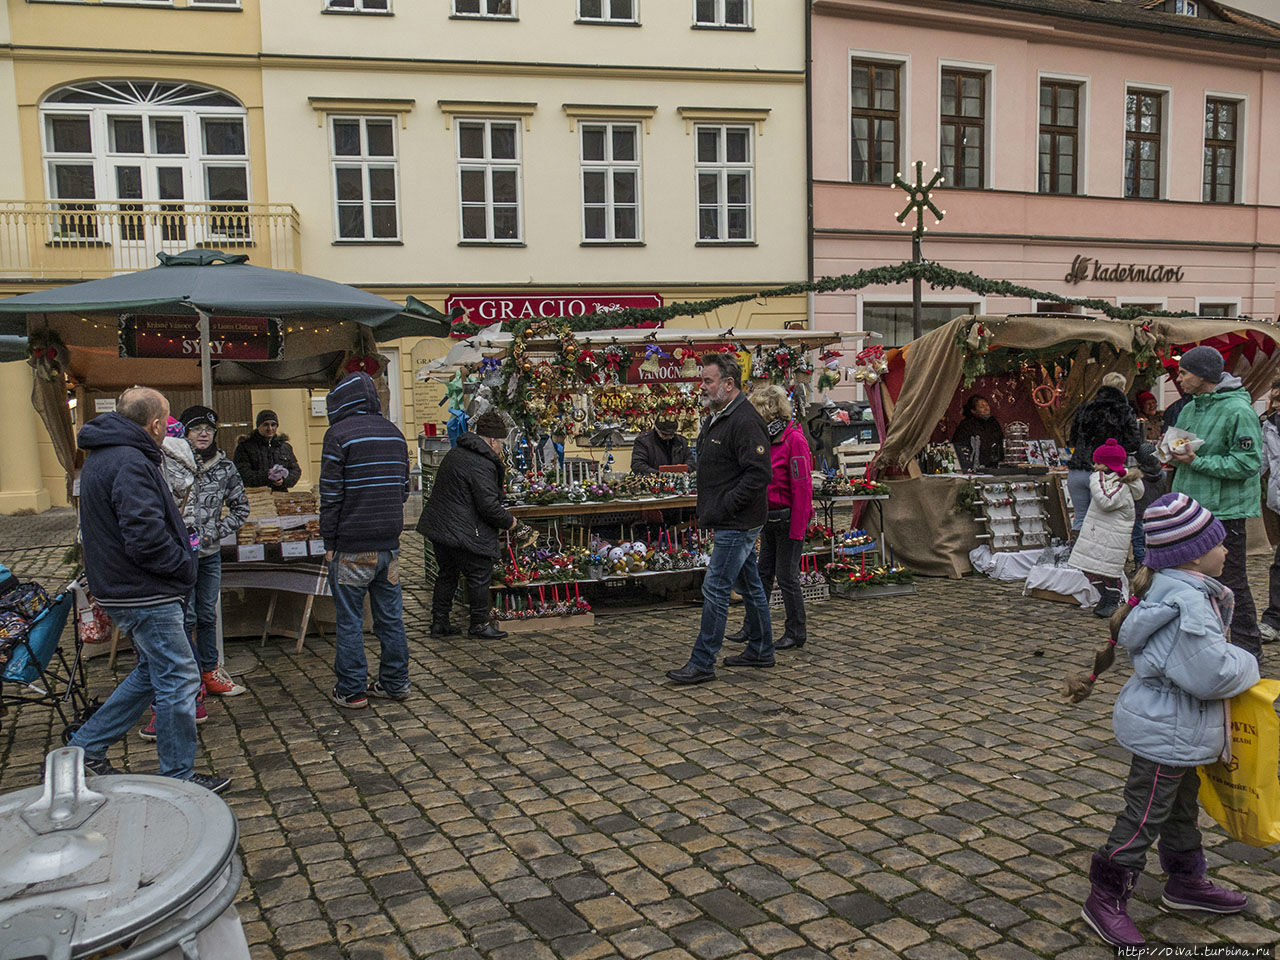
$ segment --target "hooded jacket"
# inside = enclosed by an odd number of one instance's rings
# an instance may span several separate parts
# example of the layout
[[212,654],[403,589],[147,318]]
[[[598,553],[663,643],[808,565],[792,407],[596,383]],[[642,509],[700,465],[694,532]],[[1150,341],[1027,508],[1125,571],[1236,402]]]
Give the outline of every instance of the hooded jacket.
[[792,420],[772,442],[770,450],[772,475],[767,490],[767,505],[769,510],[790,509],[788,538],[803,541],[813,514],[813,494],[812,459],[809,446],[798,423]]
[[706,419],[697,443],[697,517],[700,524],[709,529],[751,530],[762,526],[767,518],[767,487],[771,475],[770,444],[763,418],[740,392],[720,414]]
[[1252,687],[1260,677],[1256,659],[1245,650],[1227,643],[1221,620],[1210,598],[1210,589],[1202,578],[1177,568],[1158,571],[1143,601],[1124,619],[1117,640],[1128,652],[1134,672],[1117,697],[1113,712],[1113,726],[1118,742],[1131,752],[1153,762],[1188,767],[1214,762],[1226,744],[1226,715],[1223,701]]
[[186,598],[195,582],[197,559],[189,544],[187,530],[162,473],[162,450],[142,427],[114,411],[96,418],[81,428],[76,442],[88,454],[80,478],[80,521],[86,574],[90,589],[103,607],[152,606]]
[[1091,470],[1093,466],[1093,451],[1112,437],[1128,454],[1136,454],[1144,439],[1135,412],[1122,392],[1112,387],[1102,386],[1093,397],[1078,409],[1072,423],[1069,439],[1072,453],[1067,465],[1069,469]]
[[501,461],[481,438],[470,432],[459,436],[457,445],[446,454],[441,463],[428,500],[416,526],[418,532],[438,546],[463,550],[488,558],[500,558],[499,531],[510,529],[513,517],[502,504],[505,469]]
[[403,505],[408,497],[409,470],[406,440],[398,428],[383,416],[374,383],[367,373],[350,375],[328,393],[326,403],[330,426],[324,437],[319,487],[320,531],[326,550],[343,553],[398,550],[403,521]]
[[1094,470],[1089,477],[1091,501],[1078,537],[1070,555],[1069,564],[1085,571],[1107,577],[1121,577],[1129,552],[1136,511],[1135,502],[1145,494],[1141,476],[1129,481],[1110,471],[1105,472]]
[[1261,516],[1261,502],[1258,479],[1262,462],[1262,444],[1260,424],[1249,395],[1238,377],[1226,374],[1213,392],[1195,395],[1182,409],[1176,425],[1205,441],[1190,464],[1178,464],[1171,487],[1172,492],[1182,492],[1195,499],[1222,521]]
[[[200,555],[209,556],[218,551],[221,540],[239,529],[249,517],[250,505],[239,472],[223,452],[219,451],[211,460],[197,460],[196,475],[183,512],[185,523],[200,535]],[[223,514],[224,503],[228,512]]]
[[255,431],[240,440],[235,449],[233,457],[234,463],[246,487],[271,486],[268,479],[268,472],[271,467],[278,465],[285,467],[288,473],[283,482],[272,489],[289,490],[299,481],[301,473],[300,466],[287,437],[277,435],[268,439]]

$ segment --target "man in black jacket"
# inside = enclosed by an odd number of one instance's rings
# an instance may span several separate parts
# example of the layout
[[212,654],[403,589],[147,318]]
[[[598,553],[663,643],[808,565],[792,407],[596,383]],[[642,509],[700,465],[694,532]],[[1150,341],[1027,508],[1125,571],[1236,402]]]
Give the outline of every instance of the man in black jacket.
[[[403,700],[409,697],[408,657],[398,563],[404,504],[408,496],[408,453],[405,438],[397,427],[382,415],[375,384],[367,373],[353,374],[332,389],[326,399],[330,427],[324,437],[319,491],[320,507],[319,526],[329,564],[329,580],[336,611],[335,685],[330,696],[337,705],[351,710],[367,707],[367,696]],[[375,632],[381,648],[378,680],[370,683],[364,649],[363,604],[368,593]]]
[[633,445],[631,472],[635,474],[658,474],[661,466],[676,465],[692,466],[689,441],[677,432],[679,424],[673,418],[655,421],[654,428],[639,435]]
[[704,600],[700,631],[687,665],[667,672],[667,678],[681,684],[695,684],[715,679],[715,661],[723,641],[730,592],[736,580],[743,595],[745,609],[745,635],[752,638],[742,654],[725,658],[724,666],[772,667],[775,661],[769,609],[757,568],[755,545],[768,513],[766,492],[771,475],[770,444],[763,419],[740,391],[741,368],[730,354],[721,353],[704,356],[702,372],[702,398],[711,411],[698,438],[697,491],[697,517],[703,528],[715,531],[715,543],[702,588]]
[[184,626],[184,602],[196,581],[196,558],[185,524],[163,476],[161,448],[169,414],[168,401],[155,390],[136,386],[121,394],[115,411],[93,419],[78,434],[78,445],[89,453],[80,477],[80,522],[86,575],[90,589],[117,626],[130,637],[137,655],[137,666],[73,736],[69,744],[83,748],[88,773],[99,775],[117,773],[105,756],[108,747],[125,736],[148,705],[154,703],[159,773],[221,792],[230,782],[228,778],[195,773],[196,726],[195,711],[201,676]]
[[461,631],[450,623],[450,614],[460,575],[466,578],[470,611],[469,636],[497,640],[508,635],[490,623],[490,585],[494,563],[500,556],[498,532],[514,529],[518,522],[502,504],[505,470],[500,454],[508,430],[501,416],[492,410],[475,419],[471,432],[460,435],[456,446],[444,457],[416,529],[431,542],[439,568],[433,592],[431,636],[436,637],[455,635]]
[[286,436],[278,434],[278,419],[274,410],[264,409],[257,414],[254,433],[240,440],[235,449],[233,460],[246,487],[257,487],[266,486],[278,491],[287,491],[297,484],[301,474],[299,463]]

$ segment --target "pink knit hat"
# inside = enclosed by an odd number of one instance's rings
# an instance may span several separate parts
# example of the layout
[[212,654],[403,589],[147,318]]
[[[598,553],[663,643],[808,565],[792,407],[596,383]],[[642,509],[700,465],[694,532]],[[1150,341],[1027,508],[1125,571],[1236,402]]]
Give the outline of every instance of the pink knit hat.
[[1094,463],[1101,464],[1107,467],[1115,473],[1123,476],[1126,472],[1127,454],[1114,438],[1109,438],[1105,443],[1094,450],[1092,455]]

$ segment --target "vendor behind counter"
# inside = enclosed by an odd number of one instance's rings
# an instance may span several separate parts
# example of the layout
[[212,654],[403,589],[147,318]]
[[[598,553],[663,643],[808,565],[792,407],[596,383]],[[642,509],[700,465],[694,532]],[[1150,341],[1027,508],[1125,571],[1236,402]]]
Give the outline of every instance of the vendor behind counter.
[[694,463],[692,449],[688,439],[678,433],[678,423],[674,420],[657,420],[654,428],[639,435],[633,444],[631,472],[637,474],[657,474],[663,466],[686,465],[692,468]]
[[953,435],[952,440],[961,469],[966,472],[978,472],[984,469],[992,469],[1000,464],[1004,455],[1004,438],[1002,426],[994,417],[989,399],[981,394],[973,394],[965,403],[963,416]]

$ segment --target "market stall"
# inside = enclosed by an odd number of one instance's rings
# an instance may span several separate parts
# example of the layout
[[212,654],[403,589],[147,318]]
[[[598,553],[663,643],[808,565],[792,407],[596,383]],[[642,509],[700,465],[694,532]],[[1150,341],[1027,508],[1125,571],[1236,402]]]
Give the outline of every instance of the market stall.
[[[539,521],[539,544],[520,551],[512,544],[493,581],[498,618],[512,624],[561,616],[583,624],[592,604],[611,597],[696,596],[713,538],[696,526],[694,475],[681,471],[641,477],[617,469],[627,447],[658,418],[677,420],[682,434],[695,435],[702,412],[698,388],[702,356],[709,352],[732,352],[743,368],[746,389],[756,382],[784,383],[803,411],[815,390],[826,390],[840,381],[837,343],[865,335],[825,331],[648,328],[576,331],[557,321],[536,321],[511,332],[485,331],[458,342],[446,356],[425,365],[418,376],[447,383],[451,438],[459,435],[469,418],[496,407],[511,421],[508,497],[518,518]],[[834,530],[833,509],[884,499],[883,486],[832,471],[815,476],[815,494],[820,516],[811,526],[802,563],[802,582],[809,600],[837,592],[909,590],[909,575],[863,530]]]
[[[1241,318],[1140,317],[1128,320],[1072,314],[960,317],[903,347],[887,352],[882,376],[871,396],[883,440],[879,467],[893,494],[884,511],[889,541],[912,569],[929,575],[960,576],[970,570],[969,553],[987,537],[995,551],[995,530],[975,508],[975,479],[986,483],[1035,484],[1048,503],[1060,503],[1062,495],[1053,473],[1068,457],[1067,441],[1076,409],[1096,392],[1104,375],[1113,371],[1150,381],[1176,370],[1178,357],[1190,347],[1206,343],[1224,354],[1227,370],[1238,376],[1256,400],[1266,394],[1280,365],[1280,328]],[[1007,455],[996,471],[960,473],[950,443],[965,403],[975,393],[989,400],[993,417],[1005,427]],[[1048,546],[1018,542],[999,549]],[[1059,511],[1046,511],[1046,523]]]

